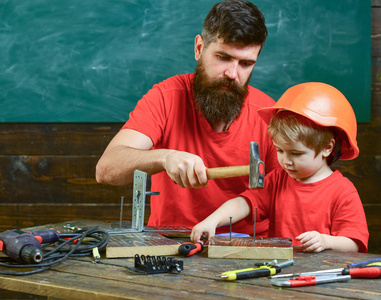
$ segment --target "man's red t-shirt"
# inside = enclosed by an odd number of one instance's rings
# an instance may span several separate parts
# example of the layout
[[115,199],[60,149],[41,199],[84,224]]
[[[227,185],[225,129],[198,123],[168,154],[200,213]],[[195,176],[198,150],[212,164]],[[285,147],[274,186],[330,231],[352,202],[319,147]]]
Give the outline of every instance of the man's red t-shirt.
[[[276,156],[276,150],[267,135],[267,126],[257,114],[259,108],[272,106],[275,102],[268,96],[262,92],[252,87],[248,86],[248,94],[240,115],[230,126],[229,130],[218,133],[214,132],[207,120],[195,109],[192,89],[194,73],[175,76],[155,85],[139,102],[122,129],[127,128],[138,131],[150,137],[153,143],[153,149],[172,149],[184,151],[198,155],[202,158],[207,168],[241,165],[248,165],[250,161],[250,141],[258,141],[260,156],[265,163],[266,173],[279,166]],[[224,179],[209,180],[208,186],[200,189],[190,189],[182,188],[175,184],[164,171],[151,176],[151,191],[160,191],[160,195],[151,197],[151,214],[148,226],[184,226],[191,228],[208,216],[226,201],[237,196],[248,188],[248,176]],[[232,226],[234,232],[253,234],[253,226],[244,220]],[[268,220],[257,224],[257,236],[265,236],[268,225]],[[229,231],[229,228],[221,228],[218,232]]]

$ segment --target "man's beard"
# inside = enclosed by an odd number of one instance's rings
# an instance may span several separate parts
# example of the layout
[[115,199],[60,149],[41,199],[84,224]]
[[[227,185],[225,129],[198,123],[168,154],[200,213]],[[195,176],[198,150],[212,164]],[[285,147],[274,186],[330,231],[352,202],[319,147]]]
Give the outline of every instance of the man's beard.
[[245,98],[247,94],[247,88],[251,75],[243,86],[239,85],[237,82],[226,77],[212,80],[208,79],[201,60],[200,60],[196,70],[193,86],[194,86],[195,100],[196,107],[200,110],[208,122],[212,125],[216,125],[222,122],[227,125],[239,116],[244,103]]

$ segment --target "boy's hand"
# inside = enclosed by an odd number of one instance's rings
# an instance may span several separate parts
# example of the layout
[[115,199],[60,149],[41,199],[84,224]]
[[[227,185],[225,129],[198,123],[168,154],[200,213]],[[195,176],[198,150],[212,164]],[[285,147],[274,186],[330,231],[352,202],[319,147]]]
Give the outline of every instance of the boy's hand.
[[190,238],[191,238],[192,242],[196,243],[197,242],[206,243],[206,245],[209,241],[211,237],[215,235],[216,227],[216,226],[205,220],[204,220],[193,227]]
[[316,231],[308,231],[310,232],[305,232],[301,234],[294,239],[299,240],[301,244],[301,248],[302,248],[304,252],[320,252],[326,249],[325,241],[324,239],[324,235]]
[[215,211],[205,219],[201,222],[195,225],[192,230],[191,235],[191,240],[195,243],[199,242],[204,243],[204,237],[208,238],[207,239],[206,243],[209,243],[211,237],[215,235],[216,228],[221,226],[228,225],[232,219],[233,224],[234,223],[247,217],[250,213],[250,208],[246,201],[244,197],[239,197],[228,200],[224,203]]

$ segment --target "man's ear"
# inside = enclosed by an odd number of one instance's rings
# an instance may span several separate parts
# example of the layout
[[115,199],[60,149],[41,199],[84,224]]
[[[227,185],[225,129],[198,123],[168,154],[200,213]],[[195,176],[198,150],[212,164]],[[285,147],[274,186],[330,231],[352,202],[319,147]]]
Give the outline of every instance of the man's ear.
[[204,47],[204,43],[203,38],[201,35],[197,35],[195,39],[195,49],[194,47],[195,54],[195,58],[198,62],[201,57],[202,52]]
[[331,139],[331,140],[322,151],[322,153],[323,157],[327,158],[333,151],[335,146],[335,139]]

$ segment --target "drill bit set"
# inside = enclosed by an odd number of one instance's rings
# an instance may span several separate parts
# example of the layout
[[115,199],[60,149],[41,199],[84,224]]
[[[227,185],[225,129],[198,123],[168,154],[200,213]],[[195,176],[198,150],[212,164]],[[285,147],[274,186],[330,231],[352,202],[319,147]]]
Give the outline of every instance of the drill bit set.
[[183,269],[183,261],[178,260],[170,257],[160,256],[151,256],[147,255],[147,256],[143,255],[139,256],[137,253],[135,256],[135,262],[134,267],[136,268],[132,271],[148,274],[168,273],[171,272],[181,272]]

